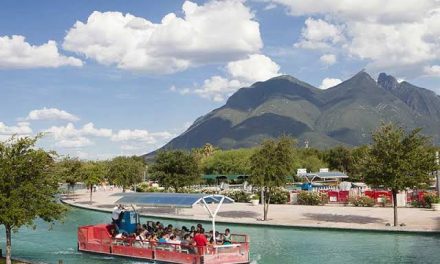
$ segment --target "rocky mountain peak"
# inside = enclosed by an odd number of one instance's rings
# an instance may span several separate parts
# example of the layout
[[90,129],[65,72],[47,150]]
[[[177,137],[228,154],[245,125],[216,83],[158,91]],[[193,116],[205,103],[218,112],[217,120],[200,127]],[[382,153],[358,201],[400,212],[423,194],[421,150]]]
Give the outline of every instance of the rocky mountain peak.
[[398,88],[400,84],[399,83],[396,78],[390,75],[388,75],[385,73],[380,73],[377,81],[378,85],[385,89],[390,90],[394,90]]

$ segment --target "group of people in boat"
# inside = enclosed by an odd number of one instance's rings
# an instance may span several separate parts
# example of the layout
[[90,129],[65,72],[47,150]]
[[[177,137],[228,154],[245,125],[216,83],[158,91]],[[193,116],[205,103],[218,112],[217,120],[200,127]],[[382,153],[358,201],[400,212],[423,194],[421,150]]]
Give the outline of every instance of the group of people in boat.
[[124,209],[121,205],[113,211],[112,217],[114,229],[110,230],[114,238],[123,240],[130,239],[141,244],[147,244],[156,246],[161,244],[166,245],[175,245],[180,249],[186,249],[190,253],[203,253],[209,246],[218,245],[228,245],[232,244],[231,232],[229,228],[225,229],[224,233],[214,232],[212,231],[206,232],[202,224],[198,224],[189,228],[183,226],[180,228],[175,227],[171,224],[165,225],[159,221],[155,222],[150,221],[145,224],[138,224],[135,233],[131,234],[128,234],[124,232],[119,232],[118,225],[118,219],[121,213]]

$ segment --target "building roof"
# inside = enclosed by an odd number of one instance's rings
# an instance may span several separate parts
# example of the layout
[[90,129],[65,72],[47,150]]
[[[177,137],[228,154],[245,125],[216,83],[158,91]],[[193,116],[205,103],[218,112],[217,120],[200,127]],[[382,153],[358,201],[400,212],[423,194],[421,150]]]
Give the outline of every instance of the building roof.
[[213,194],[215,195],[196,193],[198,194],[178,193],[132,193],[130,194],[125,194],[123,197],[116,201],[116,204],[132,204],[144,206],[162,207],[185,208],[190,208],[199,203],[207,203],[205,204],[219,203],[223,198],[223,203],[232,203],[235,201],[231,198],[223,195]]
[[318,178],[324,180],[335,180],[340,179],[347,178],[349,177],[345,174],[341,172],[335,171],[333,171],[329,172],[323,172],[305,173],[297,176],[304,177],[311,180],[312,181]]

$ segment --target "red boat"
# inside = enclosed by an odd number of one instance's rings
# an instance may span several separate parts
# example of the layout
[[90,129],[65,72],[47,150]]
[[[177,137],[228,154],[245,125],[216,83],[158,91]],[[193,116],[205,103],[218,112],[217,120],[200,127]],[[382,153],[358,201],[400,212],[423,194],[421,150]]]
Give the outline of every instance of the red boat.
[[[78,250],[85,252],[96,253],[114,256],[127,257],[158,262],[192,264],[230,264],[249,263],[249,240],[247,235],[231,234],[231,244],[219,245],[215,240],[213,244],[202,247],[187,245],[182,245],[174,243],[164,243],[144,241],[140,241],[134,237],[130,236],[122,238],[116,238],[113,231],[115,227],[114,224],[99,224],[79,227],[78,232]],[[155,206],[179,208],[191,207],[197,204],[202,204],[207,209],[212,221],[212,230],[215,235],[215,218],[223,202],[233,203],[234,202],[231,198],[221,195],[189,194],[147,193],[141,194],[127,194],[115,203],[122,204],[131,204],[134,210],[134,205],[144,207],[148,207]],[[124,212],[124,216],[118,224],[119,231],[130,234],[140,223],[137,211],[133,210]],[[209,205],[217,202],[218,206],[215,210],[211,210]]]

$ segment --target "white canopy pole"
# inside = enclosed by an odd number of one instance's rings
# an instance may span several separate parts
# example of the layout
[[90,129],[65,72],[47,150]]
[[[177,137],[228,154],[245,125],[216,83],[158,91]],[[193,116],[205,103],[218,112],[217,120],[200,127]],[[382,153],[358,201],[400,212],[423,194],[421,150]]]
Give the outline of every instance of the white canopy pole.
[[215,219],[218,212],[224,201],[225,197],[226,196],[223,196],[220,201],[216,208],[216,209],[213,213],[206,202],[204,198],[202,200],[205,207],[209,213],[209,214],[212,219],[212,225],[213,237],[214,243],[216,243],[216,239],[215,232],[216,232],[215,227]]

